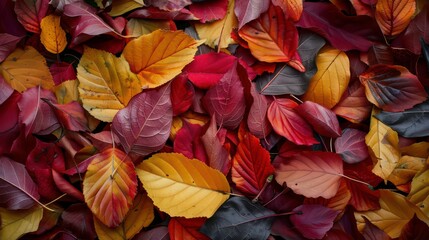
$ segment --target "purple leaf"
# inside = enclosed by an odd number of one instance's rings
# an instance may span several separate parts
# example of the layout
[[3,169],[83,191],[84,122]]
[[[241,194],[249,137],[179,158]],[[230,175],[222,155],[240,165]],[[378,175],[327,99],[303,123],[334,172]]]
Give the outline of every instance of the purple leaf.
[[17,37],[13,35],[11,35],[7,33],[0,33],[0,62],[1,62],[15,49],[17,44],[22,38],[23,37]]
[[8,84],[7,84],[4,79],[0,74],[0,105],[4,103],[13,93],[14,91],[12,87]]
[[321,205],[302,205],[294,209],[294,212],[298,212],[301,214],[295,214],[290,217],[292,222],[298,231],[302,233],[304,237],[312,239],[320,239],[332,228],[334,220],[338,214],[338,212],[329,208],[325,207]]
[[366,133],[362,131],[355,129],[347,128],[343,130],[342,136],[336,139],[335,143],[335,147],[336,153],[340,154],[343,160],[347,163],[351,164],[360,162],[366,159],[369,155],[367,146],[365,140]]
[[260,15],[268,10],[270,3],[270,1],[253,0],[236,0],[235,3],[234,11],[238,19],[239,24],[238,29],[239,29],[247,23],[259,17]]

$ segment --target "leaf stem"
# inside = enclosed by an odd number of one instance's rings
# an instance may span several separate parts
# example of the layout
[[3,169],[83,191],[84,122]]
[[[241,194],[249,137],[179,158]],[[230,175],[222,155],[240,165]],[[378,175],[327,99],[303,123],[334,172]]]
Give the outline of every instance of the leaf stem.
[[297,97],[292,94],[289,94],[289,95],[301,104],[304,102]]
[[284,188],[280,193],[275,196],[269,201],[267,203],[263,204],[264,207],[271,203],[272,202],[280,196],[285,193],[289,191],[289,188]]
[[252,202],[255,203],[257,202],[260,196],[264,191],[268,185],[268,184],[272,182],[273,178],[273,175],[269,175],[266,179],[266,180],[263,187],[262,188],[254,199],[252,199]]
[[373,190],[375,188],[370,184],[365,182],[357,179],[352,178],[343,174],[339,174],[339,176],[341,176],[352,181],[366,185],[371,189]]

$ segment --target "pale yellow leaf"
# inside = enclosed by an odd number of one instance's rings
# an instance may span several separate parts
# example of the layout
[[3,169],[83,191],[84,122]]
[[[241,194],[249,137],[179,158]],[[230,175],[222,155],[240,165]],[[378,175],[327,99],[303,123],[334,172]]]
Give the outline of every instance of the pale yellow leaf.
[[189,159],[182,154],[174,153],[159,153],[144,161],[136,168],[137,174],[149,196],[154,201],[154,205],[171,216],[182,216],[187,218],[200,217],[211,217],[215,212],[229,197],[230,186],[226,178],[220,171],[209,167],[202,162],[196,159]]
[[238,22],[237,18],[234,13],[235,0],[229,0],[227,12],[224,18],[210,23],[196,23],[195,28],[197,32],[200,39],[205,39],[205,44],[213,48],[217,46],[220,48],[227,48],[229,44],[236,43],[231,37],[231,33],[234,28],[238,28]]
[[51,89],[54,85],[53,79],[49,70],[47,66],[45,58],[40,54],[37,50],[30,46],[26,46],[24,49],[16,48],[0,65],[0,72],[7,83],[11,85],[16,91],[22,92],[26,90],[35,86],[41,86],[45,89]]
[[81,101],[82,100],[83,106],[91,115],[100,120],[107,122],[111,122],[118,111],[126,106],[132,97],[142,91],[141,86],[135,74],[130,71],[129,63],[122,57],[118,58],[112,54],[107,52],[86,47],[77,69],[77,76],[79,83],[78,89]]
[[111,6],[112,8],[110,12],[109,11],[109,15],[114,16],[114,17],[122,15],[125,13],[130,11],[144,6],[144,4],[143,0],[113,0]]
[[307,91],[303,96],[303,101],[313,101],[329,109],[333,108],[340,100],[349,83],[350,77],[350,63],[347,55],[343,52],[330,46],[325,46],[320,51],[316,59],[317,72],[310,81]]
[[127,23],[126,27],[128,35],[137,36],[148,34],[155,31],[159,29],[169,30],[173,30],[171,28],[171,22],[168,20],[159,20],[143,19],[131,18]]
[[137,74],[139,80],[143,88],[155,88],[169,81],[179,74],[186,65],[192,61],[198,47],[201,43],[201,41],[197,41],[182,31],[173,31],[157,30],[149,34],[141,36],[140,37],[129,42],[124,49],[122,56],[129,62],[132,71]]
[[373,166],[372,172],[386,181],[394,170],[400,158],[400,155],[398,147],[399,140],[397,132],[392,129],[374,117],[379,111],[378,110],[374,110],[371,117],[370,124],[370,128],[368,133],[365,138],[365,141],[369,149],[370,155],[374,163],[374,168]]
[[69,103],[73,101],[78,101],[79,97],[78,86],[79,82],[76,80],[67,80],[69,81],[65,81],[58,85],[53,88],[53,90],[56,96],[57,100],[59,104],[65,104]]
[[40,24],[41,29],[41,33],[40,38],[41,42],[49,52],[56,54],[60,53],[66,48],[67,44],[66,33],[62,28],[60,24],[60,18],[62,17],[52,14],[43,18]]
[[39,227],[39,224],[43,216],[43,208],[37,205],[29,209],[23,210],[8,210],[0,207],[0,217],[1,221],[0,230],[0,239],[9,240],[13,240],[17,239],[23,235],[27,233],[36,231]]

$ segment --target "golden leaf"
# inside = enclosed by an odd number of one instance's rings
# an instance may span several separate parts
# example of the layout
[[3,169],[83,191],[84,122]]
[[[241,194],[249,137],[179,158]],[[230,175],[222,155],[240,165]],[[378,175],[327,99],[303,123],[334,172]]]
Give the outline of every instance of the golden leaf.
[[429,142],[418,142],[402,148],[400,150],[403,155],[416,156],[414,157],[424,158],[428,158],[429,156]]
[[382,31],[384,35],[391,36],[395,36],[402,32],[409,24],[413,16],[416,9],[416,4],[415,0],[378,0],[376,6],[375,17],[379,26]]
[[127,23],[126,27],[128,35],[135,36],[139,36],[147,34],[149,34],[159,29],[170,30],[171,28],[171,22],[168,20],[159,20],[143,19],[131,18]]
[[316,59],[317,72],[310,81],[310,83],[307,91],[303,96],[303,101],[313,101],[329,109],[333,108],[340,100],[349,83],[350,77],[350,63],[347,55],[343,52],[330,46],[326,46],[321,49]]
[[79,82],[76,80],[67,80],[58,85],[53,88],[53,90],[57,98],[58,103],[61,104],[65,104],[69,103],[73,101],[78,101],[79,98],[78,85]]
[[130,11],[144,6],[144,4],[143,0],[113,0],[111,6],[112,8],[110,12],[109,11],[109,15],[114,16],[114,17],[122,15],[125,13]]
[[20,92],[24,91],[35,86],[40,86],[45,89],[51,89],[54,85],[53,79],[49,70],[47,66],[45,58],[40,54],[37,50],[30,46],[26,46],[25,49],[18,48],[7,57],[0,65],[0,72],[3,76],[6,82],[14,89]]
[[62,28],[60,24],[60,16],[55,15],[51,14],[43,18],[40,24],[41,29],[41,33],[40,38],[41,42],[49,52],[56,54],[60,53],[66,48],[67,44],[66,33]]
[[399,160],[399,161],[395,168],[392,172],[388,178],[388,180],[397,186],[400,185],[408,183],[416,174],[419,171],[424,168],[424,167],[426,163],[426,158],[421,158],[410,156],[402,156]]
[[183,216],[187,218],[200,217],[211,217],[220,206],[228,199],[230,190],[229,184],[225,176],[219,171],[209,167],[202,162],[196,159],[187,159],[184,155],[176,153],[159,153],[144,161],[136,168],[137,174],[149,196],[154,201],[154,205],[171,216]]
[[227,48],[229,44],[236,43],[231,37],[231,33],[234,28],[238,28],[238,22],[237,18],[234,13],[235,0],[229,0],[227,12],[224,18],[210,23],[196,23],[195,28],[197,32],[200,39],[205,39],[205,44],[213,48],[217,46],[222,49],[223,48]]
[[410,201],[420,207],[421,210],[428,216],[429,216],[429,167],[427,164],[421,171],[416,174],[411,183],[411,189],[408,198]]
[[398,134],[392,129],[374,117],[378,112],[378,110],[374,110],[371,117],[370,125],[370,129],[368,133],[365,138],[365,142],[369,148],[369,152],[372,159],[375,164],[372,170],[373,173],[382,178],[386,181],[394,170],[400,158],[400,154],[398,149],[398,145],[399,141]]
[[79,94],[85,109],[94,117],[102,121],[111,122],[118,111],[126,106],[132,97],[142,91],[141,86],[135,74],[130,71],[129,65],[123,57],[117,58],[112,54],[107,52],[86,47],[77,69],[77,77],[79,81]]
[[185,66],[192,61],[197,49],[201,42],[197,41],[182,31],[173,31],[157,30],[149,34],[144,35],[129,42],[124,49],[122,56],[129,62],[132,71],[137,74],[139,80],[143,88],[155,88],[169,81],[180,73]]
[[0,239],[14,240],[18,238],[27,233],[35,231],[39,228],[39,224],[43,216],[43,208],[37,205],[29,209],[21,210],[8,210],[0,207],[0,217],[1,221],[0,230]]
[[114,228],[109,228],[102,223],[94,216],[94,223],[98,238],[101,240],[129,239],[133,238],[136,234],[140,232],[142,228],[150,225],[154,218],[153,201],[145,194],[138,194],[134,200],[133,206],[132,206],[124,220],[118,227]]

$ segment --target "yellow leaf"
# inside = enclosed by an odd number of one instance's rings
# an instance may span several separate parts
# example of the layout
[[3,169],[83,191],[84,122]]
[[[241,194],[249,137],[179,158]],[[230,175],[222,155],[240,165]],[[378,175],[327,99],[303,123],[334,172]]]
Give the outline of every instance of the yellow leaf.
[[391,36],[397,35],[403,31],[409,24],[415,12],[416,8],[416,4],[415,0],[378,0],[376,5],[375,16],[377,22],[384,35]]
[[53,88],[53,90],[57,98],[58,103],[61,104],[65,104],[69,103],[73,101],[78,101],[79,98],[78,85],[79,82],[76,80],[67,80],[69,81],[65,81],[58,85]]
[[365,142],[369,148],[369,152],[374,164],[372,172],[386,181],[395,168],[400,158],[400,154],[398,148],[399,139],[397,132],[392,129],[374,117],[379,111],[378,110],[374,110],[371,117],[370,124],[370,129],[368,133],[365,138]]
[[171,28],[171,24],[169,20],[157,20],[143,19],[131,18],[127,23],[127,27],[126,27],[128,35],[137,36],[148,34],[155,31],[159,29],[170,30]]
[[129,42],[124,49],[122,56],[129,62],[132,71],[137,74],[143,88],[155,88],[169,81],[180,73],[185,66],[192,61],[198,46],[202,43],[197,41],[182,31],[173,31],[157,30],[151,33],[140,37]]
[[83,192],[87,205],[97,218],[104,224],[109,227],[117,227],[123,221],[131,206],[137,190],[137,183],[136,174],[134,170],[134,165],[129,157],[123,152],[115,148],[109,148],[100,153],[91,157],[83,182]]
[[143,0],[114,0],[111,5],[112,9],[111,10],[109,13],[109,15],[114,16],[119,16],[125,13],[140,7],[142,7],[145,5],[144,4]]
[[94,223],[98,238],[102,240],[131,239],[138,233],[140,232],[142,228],[150,225],[154,218],[153,201],[145,194],[138,194],[135,199],[133,205],[129,211],[123,222],[118,227],[114,228],[109,228],[102,223],[96,218],[94,216]]
[[60,16],[55,15],[51,14],[43,18],[40,24],[41,29],[41,33],[40,38],[41,42],[49,52],[56,54],[60,53],[66,48],[67,44],[66,33],[62,28],[60,24]]
[[14,240],[27,233],[36,231],[39,227],[39,224],[43,216],[43,208],[37,205],[29,209],[23,210],[8,210],[0,207],[0,217],[1,221],[0,230],[0,239]]
[[197,32],[200,39],[206,39],[205,44],[213,48],[217,46],[222,49],[223,48],[227,48],[229,44],[236,43],[231,37],[231,33],[234,28],[238,28],[238,22],[237,18],[234,13],[235,0],[229,0],[227,12],[224,18],[210,23],[196,23],[195,28]]
[[0,65],[0,72],[3,76],[7,83],[11,85],[16,91],[22,92],[32,87],[41,85],[45,89],[51,89],[54,85],[53,79],[49,70],[47,66],[45,58],[40,54],[37,50],[30,46],[26,46],[25,49],[20,49],[18,48],[7,57]]
[[365,225],[364,216],[372,223],[379,228],[384,231],[392,238],[396,238],[400,236],[403,226],[416,214],[419,219],[427,223],[427,219],[415,205],[409,201],[402,195],[386,190],[380,190],[380,197],[379,201],[381,209],[373,211],[359,212],[355,212],[355,215],[357,222],[359,230],[362,231]]
[[403,155],[408,155],[417,157],[422,158],[428,158],[429,156],[429,142],[418,142],[402,148],[400,150]]
[[117,58],[112,54],[107,52],[86,47],[77,69],[77,77],[79,81],[79,94],[84,107],[91,115],[100,120],[107,122],[111,122],[118,111],[126,106],[132,97],[142,91],[141,86],[135,74],[130,71],[129,65],[123,57]]
[[329,109],[333,108],[340,100],[349,83],[350,77],[350,63],[347,55],[343,52],[330,46],[325,46],[319,53],[316,59],[317,72],[310,81],[308,89],[303,98],[304,101],[313,101]]
[[209,167],[202,162],[196,159],[187,159],[184,155],[176,153],[159,153],[144,161],[136,168],[137,174],[149,196],[154,201],[154,205],[171,216],[182,216],[187,218],[200,217],[211,217],[214,213],[229,197],[230,188],[226,177],[219,171]]
[[429,167],[427,164],[421,171],[416,174],[411,183],[411,189],[408,198],[411,202],[415,204],[428,216],[429,216]]
[[399,160],[399,161],[392,173],[390,175],[388,179],[391,182],[397,186],[400,185],[408,183],[416,174],[416,173],[422,169],[423,169],[426,164],[426,158],[421,158],[409,156],[402,156]]

